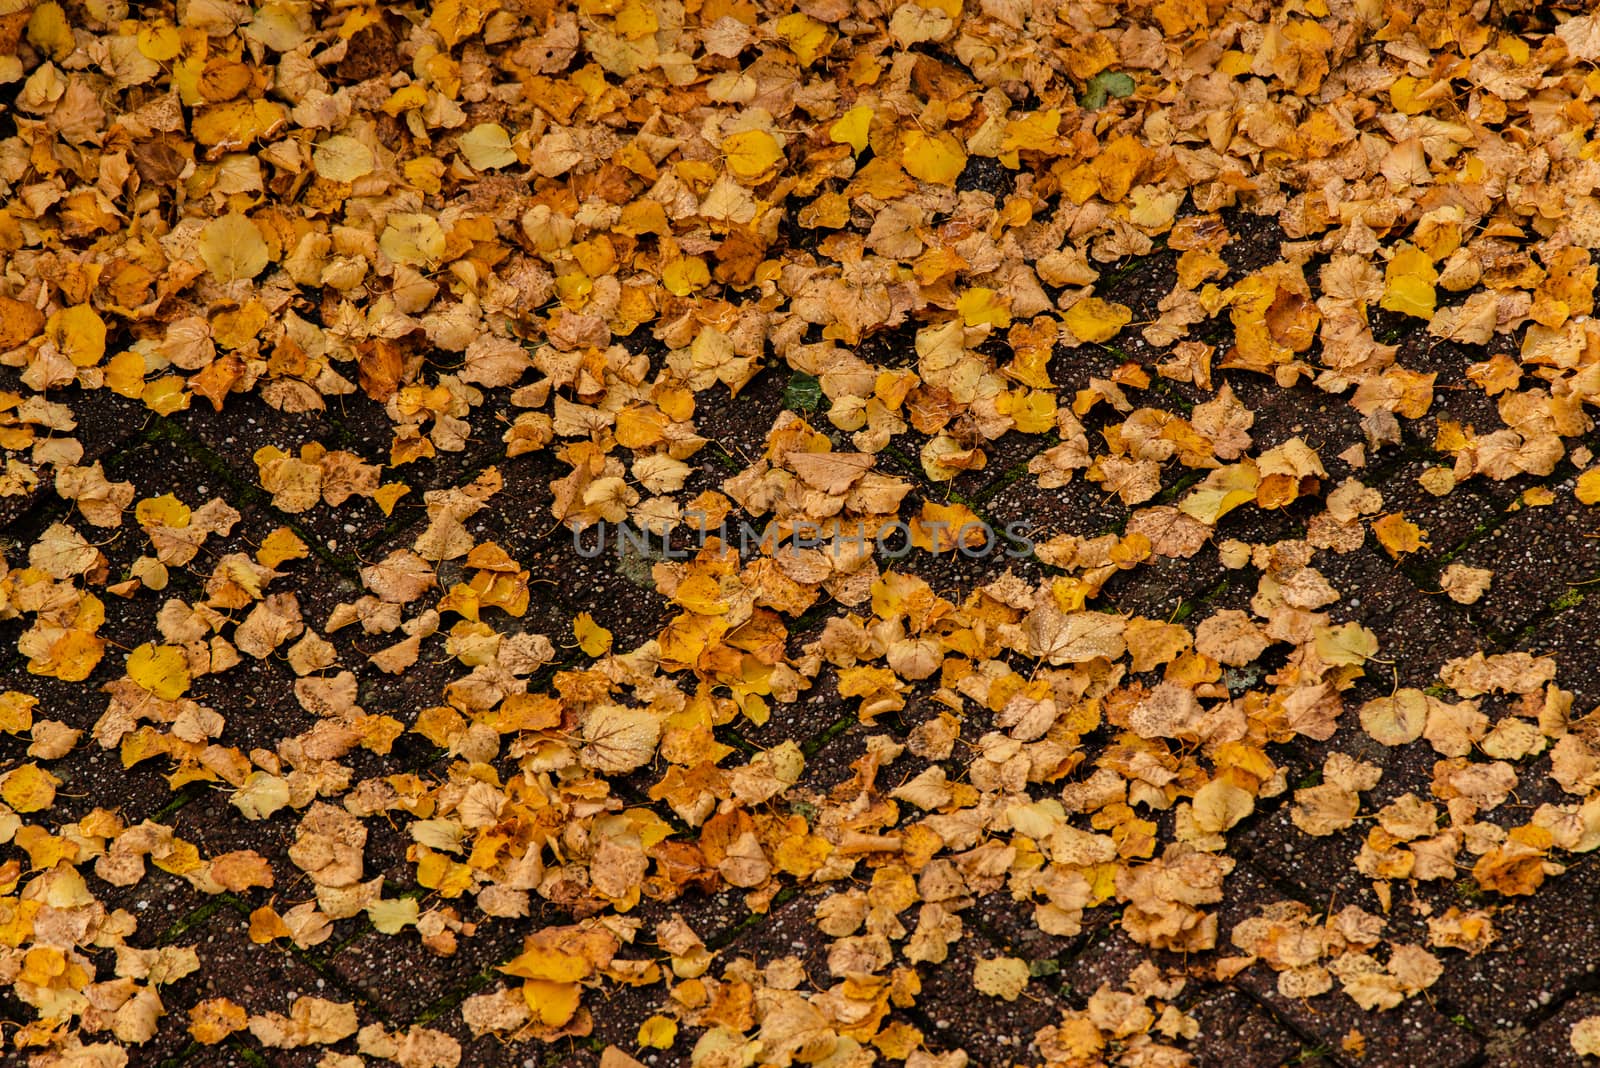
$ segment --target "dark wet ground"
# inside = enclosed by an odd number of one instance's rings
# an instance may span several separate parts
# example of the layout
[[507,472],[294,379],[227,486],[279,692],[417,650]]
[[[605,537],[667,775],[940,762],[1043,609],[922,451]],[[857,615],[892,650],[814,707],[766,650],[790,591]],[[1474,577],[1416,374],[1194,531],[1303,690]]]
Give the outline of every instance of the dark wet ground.
[[[1317,446],[1334,482],[1355,473],[1427,532],[1429,547],[1398,564],[1374,544],[1316,561],[1343,597],[1332,610],[1375,631],[1391,673],[1374,672],[1349,695],[1350,707],[1399,685],[1428,686],[1442,661],[1479,650],[1553,653],[1579,713],[1600,702],[1600,563],[1596,512],[1574,503],[1569,463],[1545,479],[1469,483],[1440,498],[1418,486],[1420,472],[1440,462],[1428,446],[1441,414],[1491,430],[1498,418],[1476,390],[1441,389],[1434,409],[1358,472],[1334,457],[1362,437],[1358,412],[1304,385],[1287,392],[1242,372],[1218,373],[1259,416],[1252,432],[1259,448],[1299,435]],[[384,937],[359,918],[337,922],[332,939],[304,952],[249,943],[248,912],[273,900],[282,910],[311,896],[285,855],[297,817],[250,823],[206,784],[170,794],[158,759],[124,770],[117,755],[88,742],[50,768],[63,779],[58,817],[115,805],[129,821],[156,818],[210,852],[253,847],[271,860],[281,883],[275,888],[209,899],[157,870],[127,890],[90,883],[109,905],[130,908],[141,920],[135,945],[196,944],[202,971],[162,991],[168,1012],[156,1041],[131,1052],[133,1065],[314,1065],[321,1051],[258,1051],[244,1038],[202,1049],[183,1032],[191,1004],[225,994],[256,1012],[285,1011],[298,993],[357,1002],[363,1022],[423,1023],[461,1038],[464,1065],[593,1066],[607,1042],[632,1050],[636,1028],[659,1004],[660,986],[589,995],[597,1030],[589,1039],[510,1047],[469,1035],[456,1008],[464,997],[494,986],[495,971],[536,924],[566,920],[547,906],[528,921],[487,921],[448,959],[427,952],[412,933]],[[147,496],[173,491],[193,506],[219,494],[244,514],[230,536],[209,541],[187,576],[175,570],[170,595],[192,595],[222,553],[249,550],[278,525],[291,524],[315,554],[286,564],[273,589],[293,589],[318,632],[334,605],[357,596],[356,568],[412,541],[423,524],[422,491],[461,484],[496,463],[507,485],[470,529],[498,541],[532,573],[532,604],[518,626],[565,643],[572,614],[587,609],[625,648],[654,633],[670,614],[641,565],[582,559],[551,518],[549,481],[563,472],[540,455],[503,458],[503,397],[475,410],[468,449],[390,472],[414,489],[388,517],[368,500],[286,516],[259,489],[252,452],[266,443],[290,449],[314,440],[378,463],[387,457],[389,425],[375,405],[351,396],[320,415],[289,416],[237,395],[220,416],[204,404],[161,420],[105,392],[72,397],[88,455]],[[1367,1013],[1338,993],[1304,1003],[1279,996],[1273,972],[1257,967],[1224,984],[1192,979],[1179,1001],[1202,1025],[1190,1047],[1201,1065],[1525,1066],[1578,1063],[1566,1039],[1574,1020],[1600,1011],[1600,865],[1579,858],[1568,873],[1496,915],[1501,940],[1477,959],[1451,954],[1439,984],[1392,1013]],[[1032,1036],[1106,982],[1118,987],[1149,953],[1093,912],[1082,936],[1045,937],[1004,893],[966,912],[967,933],[944,966],[923,966],[923,996],[893,1017],[920,1029],[930,1050],[965,1049],[976,1066],[1029,1063]],[[1234,830],[1222,930],[1285,897],[1321,910],[1333,901],[1380,910],[1368,883],[1350,867],[1365,826],[1313,840],[1289,822],[1284,795]],[[988,467],[943,486],[923,479],[911,434],[883,462],[934,501],[962,501],[995,526],[1023,521],[1042,537],[1118,530],[1127,512],[1092,483],[1041,491],[1025,465],[1047,441],[1014,435],[993,444]],[[830,982],[813,927],[814,899],[800,894],[753,915],[739,894],[689,895],[670,905],[647,902],[635,913],[646,926],[680,911],[723,960],[801,955],[815,984]],[[870,734],[905,731],[930,713],[913,699],[899,717],[868,727],[856,721],[826,672],[798,706],[745,733],[755,746],[794,739],[808,748],[807,784],[823,788],[848,777]],[[291,697],[292,671],[277,657],[196,681],[193,695],[225,716],[224,742],[247,749],[304,730],[313,720]],[[1250,600],[1254,572],[1225,572],[1210,553],[1124,571],[1106,586],[1105,604],[1157,618],[1183,618],[1199,607],[1240,607]],[[697,429],[709,439],[690,488],[712,488],[755,454],[791,391],[788,368],[769,366],[735,399],[719,388],[698,400]],[[1371,744],[1348,713],[1331,743],[1298,742],[1274,754],[1297,782],[1336,748],[1386,765],[1372,804],[1427,786],[1435,756],[1421,744],[1390,752]],[[19,623],[0,623],[0,676],[40,697],[38,714],[89,729],[103,708],[92,688],[28,676],[14,650]],[[408,723],[436,697],[450,670],[426,658],[401,678],[366,673],[361,705]],[[1126,349],[1094,346],[1058,353],[1051,374],[1067,394],[1129,359],[1151,368],[1161,356],[1130,332]],[[1101,296],[1130,304],[1143,319],[1171,282],[1171,253],[1108,269]],[[1002,954],[1028,958],[1039,976],[1016,1003],[970,996],[972,962]],[[370,819],[366,875],[384,874],[394,894],[415,887],[402,833]],[[921,555],[905,563],[948,597],[997,576],[1009,562],[933,560]],[[8,542],[23,547],[67,509],[51,494],[0,501]],[[1244,508],[1223,520],[1218,535],[1260,542],[1303,534],[1307,509],[1268,515]],[[402,770],[442,776],[442,754],[410,737],[385,761],[358,750],[356,778]],[[108,598],[105,636],[127,648],[149,638],[150,597]],[[1457,385],[1471,354],[1406,336],[1400,361]],[[1438,572],[1451,561],[1494,570],[1490,595],[1463,607],[1438,593]],[[1244,269],[1277,257],[1271,233],[1249,222],[1229,258]],[[146,546],[131,519],[105,547],[115,581]],[[1485,899],[1466,877],[1416,891],[1435,908]],[[352,627],[330,636],[346,665],[358,664],[383,641]],[[1525,764],[1520,805],[1550,800],[1545,761]],[[695,1033],[686,1027],[673,1050],[642,1057],[649,1064],[684,1064]],[[1521,493],[1539,485],[1555,492],[1551,506],[1522,507]],[[120,673],[121,654],[113,649],[89,686]],[[0,736],[0,765],[21,756],[20,740]],[[1362,1057],[1343,1048],[1352,1027],[1366,1038]],[[1009,565],[1036,580],[1044,567],[1030,559]],[[0,1016],[21,1018],[20,1006],[0,999]],[[1170,489],[1186,474],[1175,466],[1163,474]],[[1197,401],[1205,395],[1182,385],[1172,395]],[[894,775],[922,770],[908,755]],[[792,648],[817,634],[797,626]],[[1154,391],[1139,403],[1177,403]]]

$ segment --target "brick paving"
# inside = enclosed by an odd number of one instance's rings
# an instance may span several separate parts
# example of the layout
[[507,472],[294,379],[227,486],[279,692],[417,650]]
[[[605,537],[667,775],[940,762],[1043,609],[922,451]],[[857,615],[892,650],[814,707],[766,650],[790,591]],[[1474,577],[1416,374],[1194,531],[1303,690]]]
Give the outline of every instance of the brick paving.
[[[1572,500],[1570,463],[1545,478],[1469,484],[1438,498],[1418,487],[1436,418],[1470,402],[1454,394],[1361,472],[1332,457],[1361,436],[1355,411],[1304,386],[1285,393],[1230,373],[1219,376],[1260,407],[1254,433],[1259,448],[1300,433],[1317,444],[1334,480],[1358,473],[1428,532],[1429,547],[1399,565],[1375,546],[1317,560],[1352,614],[1374,630],[1394,671],[1365,678],[1349,705],[1399,684],[1426,686],[1444,659],[1480,650],[1555,653],[1562,684],[1578,692],[1577,712],[1600,702],[1599,520]],[[103,391],[83,398],[85,458],[136,482],[140,494],[222,495],[245,515],[231,537],[206,546],[206,558],[252,546],[279,524],[293,527],[315,551],[283,580],[319,624],[331,604],[351,598],[355,569],[416,537],[424,490],[460,484],[493,463],[506,475],[506,489],[475,535],[498,538],[535,577],[526,629],[557,634],[580,609],[602,610],[621,647],[653,633],[668,613],[646,577],[610,560],[583,561],[549,518],[551,463],[535,455],[504,461],[500,397],[477,409],[470,448],[403,469],[414,491],[386,518],[372,505],[285,515],[258,489],[251,453],[265,443],[290,448],[315,440],[378,459],[387,433],[380,413],[359,397],[314,416],[285,416],[249,396],[232,398],[221,416],[202,406],[163,419]],[[1216,1065],[1406,1065],[1431,1068],[1573,1063],[1565,1029],[1600,1006],[1594,963],[1600,960],[1600,864],[1584,862],[1499,915],[1500,941],[1477,959],[1453,955],[1438,987],[1391,1013],[1366,1013],[1340,994],[1304,1003],[1278,995],[1273,972],[1255,967],[1227,984],[1193,980],[1181,1000],[1201,1022],[1196,1061]],[[190,1004],[225,993],[257,1011],[284,1011],[297,993],[356,1001],[364,1020],[395,1028],[424,1023],[462,1039],[465,1064],[589,1065],[608,1041],[627,1046],[661,988],[610,991],[591,1038],[509,1048],[467,1032],[456,1009],[464,998],[489,988],[526,931],[568,918],[537,898],[529,920],[486,920],[452,958],[435,958],[412,938],[377,935],[364,918],[339,921],[330,940],[302,952],[248,942],[248,912],[272,898],[289,905],[308,896],[304,885],[208,899],[155,870],[137,887],[104,894],[141,917],[136,945],[197,944],[204,963],[199,974],[164,990],[168,1013],[157,1039],[132,1054],[135,1065],[314,1065],[320,1052],[273,1050],[270,1061],[239,1037],[212,1050],[191,1044],[181,1027]],[[1032,1034],[1107,982],[1116,987],[1149,952],[1095,921],[1077,938],[1045,937],[1002,895],[968,912],[968,931],[944,966],[922,966],[924,995],[905,1017],[935,1049],[965,1048],[975,1065],[1026,1063]],[[1282,804],[1265,804],[1229,837],[1241,865],[1229,879],[1222,930],[1275,899],[1381,907],[1351,865],[1365,826],[1316,840],[1297,831]],[[256,848],[283,874],[292,821],[248,823],[206,786],[170,794],[151,764],[124,771],[114,755],[87,744],[55,764],[66,812],[118,801],[129,819],[160,818],[205,849]],[[1089,483],[1042,491],[1024,469],[1039,440],[1004,440],[986,470],[947,486],[921,483],[929,499],[959,498],[996,526],[1026,520],[1042,535],[1114,529],[1124,511]],[[813,983],[830,981],[811,928],[814,900],[802,895],[760,915],[732,893],[711,900],[693,893],[670,906],[647,902],[636,912],[647,924],[681,911],[724,960],[806,953]],[[288,693],[294,677],[281,661],[265,662],[202,681],[197,692],[226,718],[229,745],[265,745],[309,723]],[[843,780],[873,729],[856,722],[821,677],[815,690],[745,740],[766,747],[790,737],[808,748],[808,784]],[[1120,609],[1179,619],[1198,604],[1246,603],[1251,589],[1203,556],[1137,568],[1112,580],[1103,596]],[[695,477],[709,488],[728,475],[727,457],[753,454],[784,401],[787,369],[769,367],[736,402],[710,399],[698,422],[719,447],[702,452]],[[1433,755],[1375,747],[1347,719],[1332,743],[1291,745],[1280,757],[1297,774],[1311,773],[1335,748],[1385,765],[1372,805],[1428,784]],[[973,1005],[968,986],[972,960],[1001,953],[1025,955],[1040,973],[1027,1001]],[[403,677],[368,679],[360,703],[407,722],[439,692],[425,661]],[[65,507],[44,490],[0,503],[10,545],[27,546]],[[386,876],[391,894],[414,890],[403,835],[373,827],[366,872]],[[1438,573],[1450,561],[1494,569],[1492,592],[1476,606],[1460,606],[1438,594]],[[48,713],[87,730],[99,712],[73,686],[28,678]],[[410,737],[356,776],[400,767],[426,775],[448,756]],[[1220,533],[1259,541],[1294,535],[1303,515],[1231,516]],[[910,562],[942,590],[969,588],[1005,565]],[[108,636],[139,642],[146,611],[108,598]],[[0,676],[25,679],[12,624],[0,624]],[[1068,391],[1105,368],[1064,356],[1051,371]],[[1555,492],[1554,505],[1527,507],[1521,493],[1541,486]],[[116,573],[135,553],[116,541],[104,547]],[[1366,1038],[1360,1057],[1341,1045],[1353,1027]],[[1459,887],[1418,891],[1446,907]],[[1538,762],[1522,774],[1523,790],[1537,791]],[[1026,577],[1044,573],[1031,559],[1014,565]],[[367,653],[358,634],[337,637]],[[196,580],[175,573],[175,593]],[[898,473],[922,480],[916,463]]]

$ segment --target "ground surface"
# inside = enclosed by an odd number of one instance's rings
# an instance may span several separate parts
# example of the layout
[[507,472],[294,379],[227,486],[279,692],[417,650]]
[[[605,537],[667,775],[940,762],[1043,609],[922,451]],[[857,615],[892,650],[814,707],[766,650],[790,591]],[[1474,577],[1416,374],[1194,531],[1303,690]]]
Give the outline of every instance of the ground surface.
[[[1437,662],[1481,649],[1555,654],[1581,708],[1600,703],[1600,600],[1585,593],[1600,573],[1591,545],[1600,525],[1570,498],[1571,470],[1433,499],[1414,482],[1430,453],[1414,445],[1387,451],[1365,478],[1430,533],[1431,546],[1398,565],[1373,544],[1337,560],[1337,586],[1362,602],[1358,618],[1373,629],[1402,684],[1426,685]],[[1437,1066],[1575,1064],[1566,1029],[1600,998],[1600,866],[1583,859],[1538,895],[1500,912],[1501,940],[1481,957],[1458,963],[1430,996],[1389,1014],[1285,998],[1256,970],[1231,983],[1191,981],[1181,1004],[1202,1023],[1192,1048],[1199,1063],[1220,1065],[1337,1064]],[[467,1064],[585,1065],[609,1042],[627,1045],[655,997],[616,990],[595,1012],[595,1037],[522,1048],[468,1035],[452,1009],[496,980],[495,968],[518,946],[524,924],[565,919],[554,909],[490,929],[443,961],[415,942],[381,936],[361,921],[344,921],[331,941],[309,950],[253,945],[245,934],[254,897],[204,897],[171,876],[157,872],[116,900],[139,912],[141,945],[197,944],[207,964],[202,974],[170,991],[162,1033],[137,1064],[262,1064],[247,1043],[200,1049],[183,1032],[184,1011],[194,1002],[219,994],[258,1004],[286,1004],[300,993],[354,999],[364,1014],[393,1027],[422,1023],[462,1037]],[[1105,981],[1118,986],[1149,952],[1100,924],[1069,940],[1042,935],[1002,892],[980,901],[949,965],[931,969],[912,1019],[936,1048],[964,1048],[977,1064],[1007,1064],[1032,1035]],[[316,419],[292,418],[244,399],[223,418],[201,411],[152,418],[132,404],[109,403],[84,421],[112,478],[135,472],[148,495],[211,487],[244,504],[245,520],[219,554],[293,521],[329,564],[298,588],[307,616],[318,617],[346,594],[350,567],[410,542],[401,522],[370,533],[309,529],[253,494],[254,470],[237,438],[363,442],[359,422],[334,411]],[[583,560],[565,529],[538,533],[548,508],[547,474],[513,461],[499,506],[507,542],[534,573],[533,629],[552,629],[584,608],[630,639],[656,626],[665,614],[662,599],[607,558]],[[1238,867],[1230,877],[1222,927],[1287,897],[1320,909],[1331,902],[1379,907],[1350,863],[1364,836],[1360,825],[1332,837],[1310,839],[1268,802],[1233,832]],[[293,825],[243,824],[220,791],[200,784],[172,795],[153,764],[125,771],[113,754],[86,747],[52,765],[72,810],[117,801],[128,820],[158,819],[207,849],[250,845],[284,869]],[[815,950],[811,899],[803,894],[754,915],[735,891],[709,897],[695,891],[670,907],[643,905],[644,921],[682,909],[718,954],[762,960]],[[1052,533],[1097,533],[1100,496],[1089,487],[1042,492],[1002,469],[964,493],[995,520],[1018,518]],[[823,694],[766,726],[757,744],[799,741],[824,785],[846,777],[868,734],[844,703]],[[1109,584],[1105,596],[1121,610],[1169,618],[1189,603],[1243,604],[1249,591],[1223,573],[1176,570]],[[291,696],[289,669],[269,662],[216,701],[247,711],[229,719],[266,740],[306,717]],[[1298,435],[1330,445],[1360,439],[1354,414],[1302,389],[1258,420],[1254,433],[1265,442]],[[1282,753],[1292,780],[1303,779],[1337,748],[1385,766],[1376,804],[1427,781],[1428,768],[1357,734],[1324,746],[1293,744]],[[782,369],[763,372],[705,433],[731,450],[761,439],[783,402]],[[969,962],[1000,953],[1039,963],[1044,977],[1015,1005],[974,1000],[968,990]],[[1460,606],[1437,593],[1437,571],[1452,560],[1493,569],[1506,590],[1491,606]],[[377,826],[367,848],[368,867],[403,887],[414,884],[401,839]],[[24,546],[60,509],[44,498],[12,516],[6,535]],[[1156,257],[1132,263],[1109,297],[1136,302],[1165,265]],[[377,684],[362,703],[404,714],[415,699],[406,681]],[[1469,880],[1417,891],[1440,909],[1481,900]],[[1077,354],[1052,362],[1052,376],[1069,390],[1089,377]],[[1538,484],[1567,493],[1549,508],[1517,508],[1522,491]],[[99,709],[62,703],[53,708],[74,727],[91,727]],[[441,752],[395,750],[420,775],[440,766]],[[466,457],[436,474],[443,486],[471,480],[475,464]],[[1340,1042],[1353,1026],[1367,1037],[1364,1057],[1341,1052]],[[958,567],[929,577],[939,589],[973,581]],[[1259,542],[1272,537],[1239,524],[1228,532]],[[1508,807],[1524,812],[1546,798],[1526,796]],[[2,671],[21,678],[14,653]],[[942,499],[946,487],[926,484],[923,492]],[[1248,377],[1222,374],[1243,392]],[[293,1064],[280,1050],[268,1062]]]
[[[1457,1068],[1595,1063],[1600,1012],[1600,522],[1600,340],[1592,316],[1600,19],[1515,4],[1067,5],[1048,26],[1000,5],[506,3],[376,7],[175,3],[148,26],[111,3],[0,5],[0,558],[0,1062],[51,1068],[223,1065],[590,1068],[781,1065]],[[771,549],[681,567],[651,548],[581,553],[573,530],[711,502],[752,523],[961,517],[1015,532],[1010,553],[919,550],[862,564]],[[285,1036],[282,1016],[303,997],[350,1015],[321,1035]],[[166,549],[213,498],[238,513],[182,559]],[[1099,654],[1035,633],[1048,620],[1118,630]],[[938,605],[914,666],[897,593]],[[1272,639],[1241,656],[1197,635],[1225,618]],[[1312,810],[1361,766],[1372,776],[1323,828]],[[295,490],[329,451],[357,489]],[[112,512],[62,487],[98,464]],[[1231,396],[1248,432],[1241,447],[1204,412]],[[1412,724],[1384,720],[1396,692],[1428,711]],[[1144,490],[1107,473],[1137,452]],[[1232,93],[1225,129],[1206,118],[1211,93]],[[1189,532],[1193,544],[1161,547],[1154,521]],[[1159,697],[1182,693],[1182,723],[1159,720]],[[861,504],[869,466],[889,506]],[[1508,676],[1467,678],[1477,655]]]

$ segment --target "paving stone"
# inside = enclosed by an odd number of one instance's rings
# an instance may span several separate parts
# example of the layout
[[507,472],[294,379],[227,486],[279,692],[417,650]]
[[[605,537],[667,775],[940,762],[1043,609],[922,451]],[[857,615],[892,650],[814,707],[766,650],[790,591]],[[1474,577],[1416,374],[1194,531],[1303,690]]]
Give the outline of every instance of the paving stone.
[[1582,598],[1570,607],[1550,614],[1518,635],[1512,649],[1554,657],[1557,665],[1556,683],[1574,693],[1572,715],[1581,716],[1600,704],[1600,585],[1576,589]]
[[1063,1014],[1071,1005],[1038,980],[1031,981],[1023,994],[1013,1002],[975,992],[972,972],[979,961],[1008,955],[1003,948],[971,929],[951,947],[948,959],[941,964],[918,967],[924,989],[917,1006],[934,1029],[929,1033],[945,1048],[962,1048],[975,1064],[1002,1066],[1037,1064],[1039,1055],[1031,1047],[1040,1028],[1058,1024]]
[[[86,391],[73,389],[69,396],[54,395],[45,399],[69,406],[77,427],[66,433],[38,427],[38,437],[72,436],[82,445],[83,453],[77,463],[84,467],[111,458],[122,444],[140,435],[151,414],[143,404],[102,389]],[[33,534],[27,530],[30,515],[45,511],[65,513],[71,510],[71,504],[55,497],[53,476],[47,468],[37,485],[27,492],[0,498],[0,529],[26,546]],[[0,365],[0,391],[30,397],[34,392],[21,384],[19,370]],[[27,462],[30,451],[22,449],[19,458]]]
[[[1395,1009],[1384,1012],[1367,1012],[1337,989],[1328,995],[1311,1000],[1286,998],[1278,993],[1276,977],[1269,969],[1253,967],[1233,980],[1236,986],[1269,1007],[1273,1014],[1299,1033],[1307,1036],[1335,1063],[1353,1068],[1463,1068],[1480,1055],[1481,1041],[1470,1031],[1453,1023],[1421,996],[1411,998]],[[1365,1055],[1358,1057],[1343,1049],[1344,1038],[1357,1029],[1365,1038]]]
[[1515,1027],[1491,1031],[1485,1048],[1484,1068],[1521,1068],[1525,1065],[1537,1065],[1541,1068],[1577,1068],[1595,1063],[1593,1058],[1581,1056],[1573,1049],[1571,1041],[1572,1028],[1582,1019],[1600,1014],[1600,995],[1592,991],[1586,991],[1560,1004],[1556,1011],[1529,1027]]
[[989,497],[984,504],[984,510],[991,523],[1001,530],[1010,526],[1025,533],[1035,544],[1041,544],[1058,535],[1074,535],[1087,538],[1108,532],[1119,526],[1127,512],[1115,495],[1107,495],[1099,486],[1077,477],[1065,486],[1049,489],[1040,488],[1036,475],[1026,474]]
[[1600,526],[1591,510],[1577,503],[1568,489],[1562,489],[1553,505],[1519,509],[1486,536],[1464,549],[1458,558],[1461,563],[1491,570],[1494,574],[1490,588],[1473,609],[1490,632],[1514,637],[1523,626],[1575,604],[1594,590],[1584,584],[1600,576],[1600,560],[1593,549]]
[[1199,1035],[1186,1046],[1194,1055],[1198,1065],[1226,1065],[1232,1068],[1278,1068],[1286,1063],[1305,1063],[1295,1059],[1306,1048],[1300,1037],[1286,1028],[1273,1016],[1247,995],[1235,990],[1223,989],[1206,995],[1185,1010],[1199,1023]]
[[[1183,961],[1180,956],[1138,944],[1120,927],[1111,925],[1111,917],[1100,910],[1092,910],[1085,915],[1085,937],[1082,947],[1075,955],[1061,964],[1058,981],[1064,991],[1069,991],[1074,1003],[1081,1003],[1103,986],[1124,991],[1129,973],[1148,960],[1164,970],[1181,969]],[[1226,929],[1223,929],[1218,941],[1226,943]]]
[[392,936],[370,930],[353,938],[331,958],[328,967],[351,987],[358,989],[395,1024],[413,1021],[429,1007],[452,994],[480,985],[480,976],[520,953],[524,935],[537,924],[524,925],[490,921],[480,925],[477,936],[458,938],[458,951],[450,957],[440,957],[423,947],[414,931],[408,930]]
[[1511,900],[1495,915],[1496,943],[1473,961],[1453,960],[1431,992],[1442,1013],[1461,1015],[1482,1028],[1504,1028],[1525,1022],[1581,984],[1590,983],[1600,962],[1600,919],[1593,905],[1600,892],[1600,866],[1590,857],[1580,857],[1563,876],[1548,879],[1535,896]]
[[[354,453],[365,463],[383,465],[382,482],[405,481],[412,489],[395,508],[400,521],[423,514],[424,491],[464,485],[489,465],[499,465],[503,471],[514,462],[505,458],[506,391],[491,391],[484,403],[471,409],[466,417],[470,430],[466,448],[392,468],[388,466],[394,427],[383,408],[364,397],[344,401],[330,397],[330,406],[323,412],[289,413],[270,408],[257,395],[231,396],[220,414],[203,402],[170,418],[185,447],[203,450],[209,459],[221,465],[236,484],[257,489],[262,485],[254,456],[261,447],[274,446],[296,457],[306,443]],[[321,502],[293,518],[329,546],[347,550],[369,543],[395,523],[372,500],[353,497],[336,509]],[[553,458],[522,456],[519,467],[554,465]],[[546,493],[548,480],[527,479],[529,485],[542,481]]]
[[[305,959],[278,945],[257,945],[248,940],[248,918],[231,908],[222,907],[174,940],[174,944],[194,946],[203,963],[201,970],[182,981],[162,988],[161,994],[167,1012],[154,1043],[131,1052],[130,1064],[159,1064],[158,1051],[165,1054],[180,1052],[187,1044],[188,1009],[202,1000],[226,996],[254,1015],[275,1012],[287,1014],[297,996],[314,996],[342,1002],[352,1001],[351,993],[311,966]],[[226,1063],[225,1047],[201,1048],[193,1052],[184,1063],[198,1065]],[[314,1064],[322,1051],[309,1060],[288,1056],[270,1063],[296,1066]],[[369,1008],[357,1001],[358,1016],[363,1025],[377,1020]],[[333,1048],[354,1052],[353,1038]],[[291,1051],[268,1051],[273,1056]]]
[[1253,573],[1227,571],[1216,559],[1215,554],[1203,550],[1189,559],[1157,557],[1138,567],[1119,572],[1106,585],[1101,596],[1119,611],[1155,619],[1187,622],[1190,626],[1221,608],[1245,604],[1257,581]]
[[1083,949],[1091,937],[1086,934],[1067,936],[1048,934],[1036,925],[1032,905],[1017,901],[1005,890],[979,897],[975,905],[962,913],[964,922],[975,927],[1008,955],[1034,962],[1059,962],[1072,959]]

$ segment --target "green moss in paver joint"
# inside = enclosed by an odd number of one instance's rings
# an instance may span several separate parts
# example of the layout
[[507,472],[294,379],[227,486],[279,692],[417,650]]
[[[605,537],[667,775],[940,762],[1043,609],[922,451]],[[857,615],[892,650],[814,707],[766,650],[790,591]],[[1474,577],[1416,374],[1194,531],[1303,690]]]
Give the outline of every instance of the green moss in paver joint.
[[896,461],[914,473],[922,471],[920,462],[912,460],[906,453],[897,446],[890,444],[880,451],[880,455],[886,456]]
[[359,543],[357,552],[360,557],[365,558],[373,555],[374,551],[388,544],[391,539],[414,523],[425,514],[425,509],[418,505],[407,505],[403,501],[396,504],[394,511],[385,525],[375,534]]
[[1150,388],[1151,392],[1158,392],[1186,416],[1192,415],[1195,404],[1183,396],[1170,381],[1158,375],[1152,382]]
[[462,1003],[465,1000],[499,979],[501,975],[497,968],[491,967],[483,970],[465,981],[453,991],[447,993],[430,1005],[422,1009],[408,1024],[415,1026],[425,1026]]
[[337,989],[358,1002],[381,1021],[388,1025],[391,1021],[389,1013],[383,1009],[372,995],[358,985],[351,982],[330,966],[329,961],[306,949],[290,945],[284,949],[298,961],[315,972],[326,984]]
[[770,916],[773,910],[793,900],[801,894],[799,888],[792,884],[787,884],[773,896],[766,912],[757,913],[752,912],[737,924],[705,942],[708,949],[718,951],[735,941],[745,933],[758,926]]
[[730,725],[722,725],[714,729],[714,738],[723,744],[732,746],[744,754],[747,759],[752,758],[761,752],[761,748],[747,739],[735,728]]
[[179,1068],[199,1052],[202,1047],[197,1042],[190,1042],[185,1048],[172,1056],[166,1058],[160,1062],[158,1068]]
[[728,449],[719,442],[712,441],[707,455],[714,461],[729,471],[736,474],[744,470],[744,465],[739,462]]
[[1188,489],[1204,479],[1210,471],[1200,470],[1194,470],[1186,473],[1170,486],[1165,488],[1151,501],[1152,505],[1168,504]]
[[972,499],[979,503],[986,503],[996,495],[1008,488],[1029,473],[1029,465],[1034,457],[1060,443],[1059,437],[1052,433],[1043,437],[1038,447],[1012,465],[994,480],[975,494]]
[[1169,622],[1179,623],[1188,619],[1197,608],[1213,602],[1230,588],[1233,579],[1224,576],[1206,590],[1193,597],[1185,598],[1172,613]]
[[169,945],[188,931],[201,923],[217,912],[228,907],[228,903],[214,898],[199,906],[189,913],[177,920],[158,936],[157,945]]
[[160,822],[198,798],[200,792],[197,788],[186,787],[150,816],[153,821]]
[[1550,603],[1550,609],[1554,612],[1560,612],[1580,605],[1585,599],[1583,592],[1574,588],[1570,588]]
[[231,1039],[228,1044],[241,1060],[255,1068],[274,1068],[266,1059],[252,1047],[236,1039]]
[[789,629],[791,634],[801,633],[816,623],[831,617],[834,613],[834,604],[826,599],[820,601],[795,618]]
[[181,425],[166,417],[157,417],[151,421],[146,437],[149,442],[170,445],[180,449],[209,472],[244,502],[271,510],[299,537],[318,558],[347,578],[358,581],[360,562],[354,554],[336,552],[295,518],[278,510],[267,493],[258,486],[238,476],[223,458]]
[[330,962],[334,960],[359,939],[375,930],[369,918],[364,913],[359,916],[355,929],[347,937],[324,950],[324,958]]
[[818,752],[849,727],[858,721],[852,716],[843,716],[819,733],[815,735],[801,746],[802,754],[808,761]]

